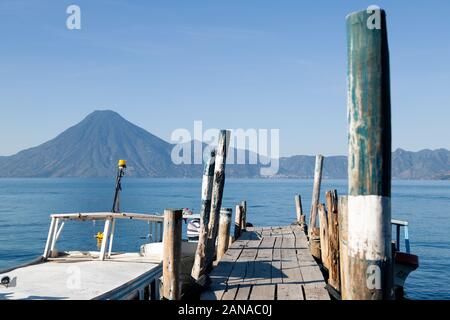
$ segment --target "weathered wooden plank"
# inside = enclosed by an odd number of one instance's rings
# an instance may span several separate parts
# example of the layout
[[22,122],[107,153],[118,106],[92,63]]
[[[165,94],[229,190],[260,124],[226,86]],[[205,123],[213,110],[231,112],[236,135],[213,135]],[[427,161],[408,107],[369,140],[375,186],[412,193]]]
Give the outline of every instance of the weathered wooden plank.
[[291,229],[289,228],[290,232],[283,237],[281,253],[282,258],[281,262],[283,277],[283,283],[302,283],[303,279],[297,259],[297,255],[295,241],[296,241],[295,236]]
[[252,288],[250,296],[250,300],[275,300],[275,293],[276,285],[272,284],[254,284]]
[[298,283],[281,283],[277,284],[277,300],[304,300],[302,285]]
[[250,293],[255,284],[271,283],[271,271],[272,253],[275,239],[271,237],[262,238],[261,242],[255,255],[252,254],[249,258],[247,264],[247,271],[239,287],[239,289],[235,299],[238,300],[245,300],[249,299]]
[[306,238],[304,233],[297,228],[293,228],[294,234],[296,236],[297,258],[303,279],[303,283],[304,297],[305,300],[329,300],[330,298],[328,292],[325,288],[326,283],[325,282],[321,271],[319,267],[309,251],[305,245]]
[[255,262],[254,268],[254,272],[257,277],[253,277],[256,284],[264,284],[271,283],[272,273],[272,259],[273,249],[275,242],[275,238],[271,237],[267,237],[262,239]]
[[271,233],[271,237],[276,237],[274,238],[282,237],[283,233],[282,235],[282,228],[280,227],[273,227]]
[[239,258],[243,250],[246,246],[249,241],[248,239],[252,238],[250,234],[245,237],[246,239],[241,238],[240,242],[235,242],[227,251],[223,257],[220,263],[213,270],[209,275],[212,283],[207,291],[203,292],[201,296],[201,300],[221,300],[224,293],[227,287],[227,281],[235,265],[236,260]]
[[251,228],[243,235],[247,240],[243,241],[242,237],[232,245],[223,257],[229,261],[221,261],[211,274],[211,289],[202,295],[201,299],[244,300],[277,300],[329,299],[322,274],[317,264],[309,251],[306,236],[299,226],[256,228]]
[[236,263],[238,266],[235,270],[235,272],[231,274],[227,282],[227,289],[225,293],[222,298],[222,300],[247,300],[249,295],[251,282],[250,284],[247,279],[248,276],[252,277],[254,272],[254,268],[253,263],[258,253],[258,249],[261,244],[262,240],[259,239],[247,241],[247,245],[242,252],[241,256],[239,258]]
[[271,236],[271,232],[272,228],[270,227],[264,227],[261,234],[262,237],[269,237]]
[[305,296],[305,300],[330,300],[330,296],[325,288],[326,287],[319,287],[307,285],[304,285]]
[[278,236],[275,239],[272,258],[272,283],[276,284],[281,283],[282,283],[283,275],[281,269],[281,255],[282,237]]

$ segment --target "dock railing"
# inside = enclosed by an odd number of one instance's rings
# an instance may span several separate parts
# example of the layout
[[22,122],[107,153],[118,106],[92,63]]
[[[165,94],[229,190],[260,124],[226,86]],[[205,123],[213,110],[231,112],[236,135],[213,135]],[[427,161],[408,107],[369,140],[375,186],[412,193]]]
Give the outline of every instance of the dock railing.
[[404,221],[392,219],[391,221],[391,225],[396,227],[396,235],[395,239],[396,239],[395,243],[396,247],[396,251],[401,251],[401,229],[403,226],[404,230],[404,237],[405,247],[406,253],[410,253],[410,249],[409,232],[408,228],[409,224],[407,221]]

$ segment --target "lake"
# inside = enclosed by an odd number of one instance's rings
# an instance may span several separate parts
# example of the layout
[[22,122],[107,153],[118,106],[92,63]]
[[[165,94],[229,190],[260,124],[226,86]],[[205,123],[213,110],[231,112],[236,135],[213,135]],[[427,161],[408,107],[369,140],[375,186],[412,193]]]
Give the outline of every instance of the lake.
[[[111,211],[114,188],[114,179],[0,179],[0,269],[26,262],[42,254],[44,248],[50,222],[49,215],[53,213],[104,211]],[[420,256],[420,268],[409,276],[405,288],[406,296],[411,299],[450,299],[450,181],[393,181],[392,208],[393,218],[410,221],[411,251]],[[247,220],[257,226],[288,225],[295,219],[294,195],[298,193],[302,195],[304,212],[309,212],[312,189],[312,180],[285,180],[227,179],[225,187],[223,206],[233,208],[242,200],[247,200],[248,206]],[[165,208],[190,208],[197,212],[200,206],[201,179],[133,179],[124,177],[121,207],[124,212],[153,213],[162,213]],[[97,246],[94,234],[103,230],[100,222],[68,222],[62,234],[58,249],[94,250]],[[137,251],[149,233],[147,222],[139,222],[119,221],[116,227],[114,251]],[[337,188],[339,195],[347,194],[347,184],[346,180],[325,180],[322,184],[321,201],[324,202],[324,191]]]

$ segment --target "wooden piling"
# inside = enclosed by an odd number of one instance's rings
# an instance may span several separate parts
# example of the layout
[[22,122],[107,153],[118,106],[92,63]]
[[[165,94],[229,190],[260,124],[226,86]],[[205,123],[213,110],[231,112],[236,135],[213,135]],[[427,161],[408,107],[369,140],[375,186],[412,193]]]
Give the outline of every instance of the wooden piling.
[[217,257],[217,261],[220,261],[222,257],[225,253],[228,248],[230,240],[230,232],[232,212],[232,208],[221,208],[220,214],[218,236]]
[[329,243],[328,236],[328,221],[326,209],[324,204],[319,204],[318,209],[320,228],[320,242],[321,256],[321,260],[326,269],[329,270],[330,265],[329,260],[329,252],[328,247]]
[[241,230],[241,231],[245,231],[247,226],[247,201],[243,200],[242,202],[241,200],[241,205],[243,209],[242,219]]
[[[349,274],[346,298],[354,300],[369,300],[392,299],[394,295],[393,288],[393,270],[391,240],[391,120],[390,93],[389,55],[385,12],[380,9],[366,10],[352,14],[347,17],[348,47],[348,81],[349,157],[348,236]],[[378,20],[379,25],[371,23]]]
[[316,157],[315,166],[314,181],[311,205],[309,226],[308,228],[308,232],[310,243],[310,248],[312,255],[318,259],[321,259],[320,246],[320,230],[316,226],[317,214],[320,197],[320,190],[322,174],[323,160],[323,155],[317,155]]
[[241,205],[237,205],[235,211],[235,215],[234,234],[234,239],[237,240],[241,235],[243,220],[243,212],[244,210],[242,206]]
[[328,284],[340,293],[340,268],[339,264],[340,260],[339,251],[339,216],[338,203],[337,190],[336,190],[326,192],[326,198],[328,218],[328,237],[329,245],[328,243],[329,266],[328,270],[329,274]]
[[197,281],[205,272],[206,261],[205,258],[206,256],[208,225],[210,219],[212,186],[213,185],[215,161],[215,150],[211,152],[210,157],[206,162],[203,175],[201,197],[200,223],[199,238],[193,267],[191,275]]
[[339,243],[339,257],[340,279],[340,286],[341,298],[344,300],[348,300],[347,294],[348,290],[348,252],[348,220],[347,222],[348,214],[347,206],[348,202],[348,196],[340,196],[338,203],[338,213]]
[[219,136],[218,145],[216,155],[214,174],[211,205],[211,210],[210,219],[208,225],[208,235],[206,255],[206,269],[212,264],[214,258],[215,252],[217,235],[218,231],[219,217],[222,201],[225,179],[225,168],[227,155],[231,132],[226,130],[221,130]]
[[301,197],[298,193],[296,196],[295,194],[295,204],[296,210],[297,222],[300,222],[301,218],[301,217],[303,214],[303,210],[302,206]]
[[309,230],[310,234],[309,239],[309,245],[312,256],[319,260],[321,260],[321,255],[320,236],[320,228],[314,228],[313,230]]
[[164,212],[164,221],[163,260],[163,298],[169,300],[179,300],[181,292],[180,274],[181,254],[182,228],[182,210],[166,209]]
[[317,154],[315,163],[314,180],[314,181],[311,206],[310,215],[310,222],[309,227],[310,233],[312,232],[314,228],[316,228],[317,213],[319,204],[320,196],[320,191],[322,175],[323,160],[323,156],[322,155],[318,155]]
[[297,223],[300,225],[304,225],[305,221],[302,204],[301,195],[297,194],[296,196],[295,194],[295,205],[296,209]]

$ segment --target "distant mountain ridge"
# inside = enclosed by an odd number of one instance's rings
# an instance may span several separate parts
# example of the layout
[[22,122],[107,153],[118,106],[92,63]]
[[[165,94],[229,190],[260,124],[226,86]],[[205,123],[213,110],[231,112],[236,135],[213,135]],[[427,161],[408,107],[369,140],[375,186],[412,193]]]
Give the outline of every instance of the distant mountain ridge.
[[[128,159],[127,175],[137,177],[202,177],[202,165],[174,165],[171,159],[171,153],[174,145],[163,140],[126,120],[114,111],[105,111],[94,111],[79,123],[66,130],[53,139],[38,146],[21,151],[15,155],[0,157],[0,165],[5,169],[0,172],[0,177],[110,177],[114,175],[117,159]],[[402,179],[450,179],[450,150],[443,149],[414,152],[397,149],[393,154],[393,178]],[[313,178],[315,156],[300,155],[280,158],[280,169],[275,178]],[[325,158],[323,174],[325,179],[345,179],[347,175],[347,156],[330,156]],[[226,166],[228,177],[259,178],[261,165],[243,165],[234,164]]]

